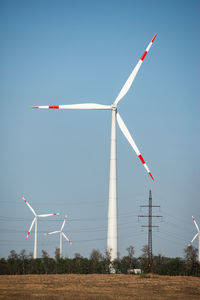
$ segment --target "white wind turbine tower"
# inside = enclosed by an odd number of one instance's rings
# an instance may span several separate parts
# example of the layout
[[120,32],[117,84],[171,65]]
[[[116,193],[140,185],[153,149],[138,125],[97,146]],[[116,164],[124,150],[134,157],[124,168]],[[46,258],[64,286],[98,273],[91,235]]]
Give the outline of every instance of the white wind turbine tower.
[[189,244],[188,247],[192,245],[193,241],[197,238],[197,235],[199,237],[198,246],[198,259],[200,263],[200,232],[199,227],[196,222],[195,218],[192,216],[192,218],[196,227],[197,231],[197,233],[193,238]]
[[63,213],[44,214],[38,215],[37,215],[35,211],[28,202],[23,196],[21,196],[22,198],[25,202],[34,215],[34,218],[29,229],[28,233],[26,237],[26,241],[27,240],[29,236],[33,226],[35,223],[35,234],[34,245],[34,249],[33,258],[36,259],[37,257],[37,225],[38,217],[47,217],[55,215],[59,215]]
[[63,229],[67,218],[67,214],[64,219],[63,223],[60,230],[58,231],[56,231],[43,234],[46,235],[50,235],[59,233],[60,235],[60,258],[62,258],[62,237],[63,237],[70,243],[68,244],[72,244],[72,243],[67,236],[63,233]]
[[108,212],[108,221],[107,244],[107,250],[110,251],[111,257],[111,261],[117,258],[117,187],[116,160],[116,119],[122,132],[130,144],[133,148],[149,174],[153,181],[154,179],[140,152],[135,143],[122,119],[117,111],[117,106],[119,102],[126,94],[130,88],[145,58],[157,35],[157,33],[151,41],[132,72],[115,100],[112,105],[104,105],[93,103],[86,103],[67,105],[36,106],[32,106],[31,108],[56,109],[65,109],[98,110],[111,110],[112,114],[111,127],[111,135],[110,158],[110,166],[109,189]]

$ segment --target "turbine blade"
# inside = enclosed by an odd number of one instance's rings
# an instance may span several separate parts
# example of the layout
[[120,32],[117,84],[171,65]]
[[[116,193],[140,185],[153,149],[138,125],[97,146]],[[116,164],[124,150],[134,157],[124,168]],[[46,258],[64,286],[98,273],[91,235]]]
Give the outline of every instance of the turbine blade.
[[29,236],[33,226],[36,220],[36,217],[35,217],[32,222],[27,235],[26,237],[26,241],[27,240]]
[[27,205],[34,215],[36,216],[36,214],[34,210],[28,202],[23,196],[22,194],[21,197]]
[[49,235],[53,234],[60,233],[60,231],[53,231],[55,232],[44,233],[44,235]]
[[110,110],[111,108],[111,106],[109,105],[104,105],[93,103],[83,103],[79,104],[64,105],[60,105],[42,106],[33,106],[29,108],[35,108],[52,109],[70,109],[93,110],[97,109],[98,110]]
[[147,171],[154,182],[154,179],[150,171],[141,154],[133,139],[124,122],[120,116],[118,112],[117,115],[117,121],[120,128],[122,132],[134,150],[140,159],[144,166]]
[[147,48],[140,59],[130,75],[126,82],[122,88],[115,101],[114,102],[114,103],[116,106],[119,102],[126,94],[130,88],[141,66],[144,60],[144,59],[153,43],[157,35],[158,34],[156,34],[149,44]]
[[43,214],[37,216],[39,217],[47,217],[55,215],[61,215],[63,213],[55,213],[51,214]]
[[192,218],[196,227],[198,232],[200,231],[198,226],[194,217],[192,215]]
[[67,218],[67,214],[64,219],[63,223],[61,227],[61,232],[63,229]]
[[189,244],[188,243],[188,247],[191,246],[191,245],[196,238],[199,234],[198,232],[193,238]]
[[72,244],[72,243],[64,233],[62,232],[63,237],[71,244]]

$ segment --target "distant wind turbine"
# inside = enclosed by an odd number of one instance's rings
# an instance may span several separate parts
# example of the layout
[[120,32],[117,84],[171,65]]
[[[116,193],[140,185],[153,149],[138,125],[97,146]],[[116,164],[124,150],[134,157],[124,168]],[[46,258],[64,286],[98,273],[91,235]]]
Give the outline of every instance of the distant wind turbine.
[[104,105],[93,103],[88,103],[65,105],[37,106],[32,106],[31,108],[57,109],[65,109],[98,110],[111,110],[112,114],[111,127],[111,137],[110,160],[110,166],[109,189],[108,214],[108,221],[107,244],[107,249],[110,253],[111,257],[111,261],[117,258],[117,187],[116,160],[116,119],[122,132],[134,150],[144,166],[153,181],[154,179],[139,150],[121,117],[117,111],[117,106],[120,101],[126,94],[130,88],[145,58],[157,35],[157,33],[151,41],[132,72],[115,100],[112,105]]
[[68,244],[72,244],[72,243],[67,236],[63,233],[63,229],[67,218],[67,214],[64,219],[63,223],[60,230],[58,231],[56,231],[43,234],[46,235],[50,235],[59,233],[60,235],[60,258],[62,258],[62,237],[63,237],[70,243]]
[[35,223],[35,232],[34,249],[33,258],[36,259],[37,257],[37,223],[38,217],[47,217],[55,215],[61,215],[62,213],[45,214],[37,215],[35,211],[28,202],[23,196],[21,196],[24,201],[27,205],[34,215],[34,218],[29,229],[28,233],[26,237],[26,241],[27,240],[29,236],[33,226]]
[[199,226],[198,226],[196,221],[194,217],[192,215],[192,218],[196,227],[197,231],[197,233],[193,238],[189,244],[188,247],[192,245],[193,241],[197,238],[197,235],[199,237],[198,242],[198,259],[200,263],[200,233]]

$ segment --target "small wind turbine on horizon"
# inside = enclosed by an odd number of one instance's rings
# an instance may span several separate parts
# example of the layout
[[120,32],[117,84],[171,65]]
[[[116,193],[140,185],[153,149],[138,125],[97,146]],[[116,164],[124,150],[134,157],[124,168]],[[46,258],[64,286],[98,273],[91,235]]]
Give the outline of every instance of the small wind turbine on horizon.
[[58,231],[56,231],[43,234],[46,235],[50,235],[60,233],[60,258],[62,258],[62,237],[63,237],[70,243],[68,244],[72,244],[72,243],[69,239],[63,232],[63,228],[64,228],[67,217],[67,214],[64,219],[63,223],[60,230]]
[[111,129],[110,159],[110,165],[109,188],[108,213],[108,221],[107,244],[107,249],[110,253],[111,257],[111,261],[117,258],[117,241],[118,243],[117,234],[117,189],[116,156],[116,119],[122,132],[136,153],[152,180],[154,179],[138,148],[135,143],[131,135],[122,119],[117,110],[117,106],[120,101],[126,94],[130,88],[145,58],[155,39],[157,35],[157,33],[151,41],[132,72],[115,100],[112,105],[105,105],[93,103],[88,103],[65,105],[37,106],[33,106],[30,108],[55,109],[65,109],[98,110],[109,110],[112,112]]
[[188,245],[188,247],[192,245],[193,241],[197,238],[197,235],[199,237],[198,242],[198,260],[200,263],[200,233],[199,226],[198,226],[196,221],[194,217],[192,215],[192,218],[194,222],[195,226],[197,230],[197,234],[196,234]]
[[35,232],[34,247],[33,258],[36,259],[37,257],[37,223],[38,217],[47,217],[55,215],[61,215],[62,213],[45,214],[37,215],[35,211],[28,202],[23,196],[22,194],[21,197],[27,205],[31,211],[34,215],[34,218],[29,229],[28,233],[26,237],[26,241],[27,240],[29,236],[34,224],[35,224]]

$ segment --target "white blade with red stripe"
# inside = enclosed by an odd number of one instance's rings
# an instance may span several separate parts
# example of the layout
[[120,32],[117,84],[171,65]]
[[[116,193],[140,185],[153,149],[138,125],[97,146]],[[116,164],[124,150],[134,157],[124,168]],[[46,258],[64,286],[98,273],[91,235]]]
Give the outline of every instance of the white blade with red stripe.
[[72,244],[72,243],[64,233],[62,232],[63,237],[71,244]]
[[130,75],[126,82],[122,88],[115,101],[114,102],[114,103],[116,106],[119,102],[126,94],[130,88],[141,66],[143,62],[145,57],[152,45],[157,35],[158,34],[156,34],[149,44],[147,48],[140,59]]
[[110,110],[111,108],[111,106],[109,105],[104,105],[93,103],[81,103],[83,104],[78,104],[64,105],[60,105],[42,106],[34,106],[30,107],[30,108],[53,109],[72,109],[89,110]]
[[32,212],[36,217],[36,214],[34,210],[28,202],[23,196],[22,194],[21,196],[22,198]]
[[43,214],[37,216],[39,217],[47,217],[55,215],[61,215],[63,213],[55,213],[51,214]]
[[26,241],[27,240],[29,236],[33,226],[36,220],[36,216],[33,221],[34,222],[32,222],[27,235],[26,237]]
[[196,227],[198,232],[200,231],[198,226],[194,217],[192,215],[192,218]]
[[198,232],[193,238],[189,244],[188,246],[192,246],[191,245],[196,238],[199,234]]
[[120,128],[126,138],[138,156],[143,164],[145,168],[149,174],[152,179],[153,181],[154,179],[150,171],[141,154],[132,137],[124,122],[118,112],[117,114],[117,121]]
[[53,234],[60,233],[60,231],[55,231],[53,232],[46,233],[43,235],[49,235]]
[[64,219],[63,223],[61,227],[61,232],[63,229],[67,218],[67,214]]

